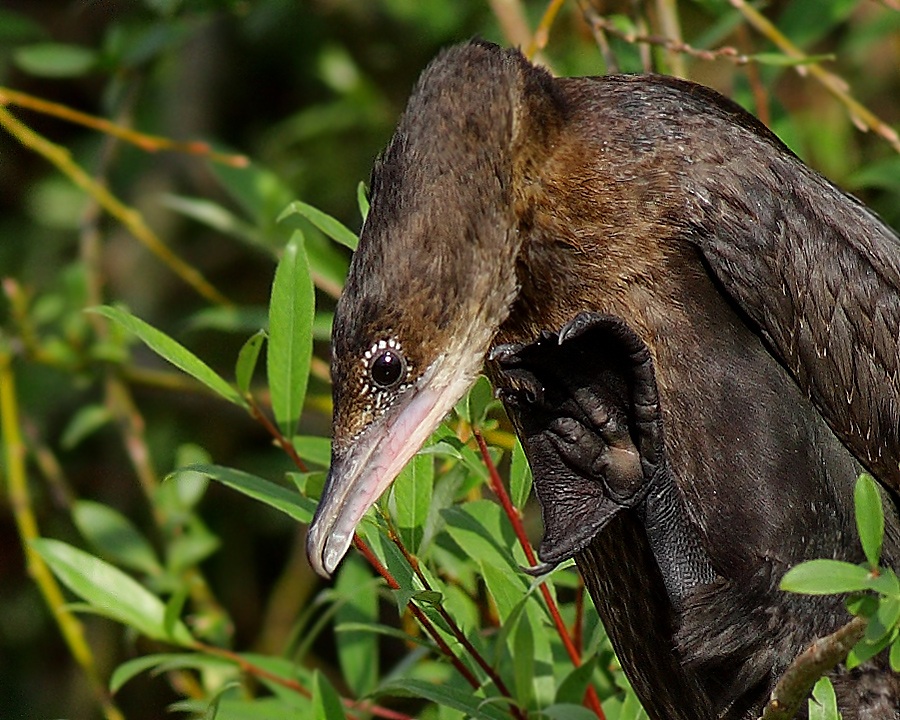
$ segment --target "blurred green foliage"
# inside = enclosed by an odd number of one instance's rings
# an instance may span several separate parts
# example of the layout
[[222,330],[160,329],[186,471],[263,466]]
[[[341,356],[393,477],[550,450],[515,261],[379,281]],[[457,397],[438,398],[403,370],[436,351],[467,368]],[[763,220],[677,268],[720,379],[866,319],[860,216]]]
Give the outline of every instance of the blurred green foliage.
[[[484,380],[475,387],[361,528],[361,536],[400,587],[391,591],[361,555],[352,553],[331,585],[313,576],[303,554],[303,535],[327,468],[330,413],[327,355],[331,316],[366,204],[363,188],[373,159],[388,138],[417,74],[441,47],[477,34],[505,44],[526,43],[515,28],[537,29],[549,2],[493,3],[476,0],[317,0],[122,0],[98,3],[13,0],[0,7],[0,86],[175,141],[203,140],[250,157],[250,167],[231,167],[194,154],[148,151],[17,103],[0,87],[0,107],[66,152],[147,223],[178,256],[228,298],[227,305],[206,300],[60,172],[0,126],[0,392],[4,450],[0,455],[0,717],[160,718],[167,709],[223,718],[344,717],[343,699],[371,698],[385,710],[421,718],[510,717],[509,695],[536,718],[593,717],[581,704],[588,685],[596,688],[609,718],[637,718],[640,712],[573,569],[556,571],[546,584],[582,651],[584,665],[576,669],[564,650],[537,583],[518,570],[526,563],[505,514],[487,497],[488,468],[471,436],[473,428],[484,434],[533,539],[540,536],[526,464]],[[613,28],[597,41],[578,2],[564,3],[541,57],[559,74],[676,69],[731,96],[761,116],[799,155],[896,224],[900,223],[900,158],[885,139],[855,129],[865,118],[829,93],[726,0],[592,3]],[[868,0],[776,0],[764,12],[793,43],[849,83],[854,97],[891,127],[900,125],[900,12]],[[674,11],[686,43],[699,50],[730,46],[758,63],[711,60],[634,41],[635,36],[665,36],[664,8]],[[62,635],[53,618],[63,601],[43,598],[40,557],[66,588],[84,632],[83,643]],[[481,686],[476,693],[435,644],[443,638]],[[420,560],[417,579],[391,535]],[[487,678],[480,656],[507,688]],[[409,607],[436,630],[429,636]],[[346,713],[369,718],[372,708]]]

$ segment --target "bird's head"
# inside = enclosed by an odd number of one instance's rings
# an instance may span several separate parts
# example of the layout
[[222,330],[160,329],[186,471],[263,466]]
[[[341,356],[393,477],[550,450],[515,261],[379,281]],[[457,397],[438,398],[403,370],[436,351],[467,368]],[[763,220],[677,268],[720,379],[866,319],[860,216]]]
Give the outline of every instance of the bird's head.
[[348,549],[358,522],[476,379],[494,334],[507,315],[517,292],[515,262],[518,246],[513,196],[513,174],[521,136],[528,124],[522,101],[530,75],[545,76],[517,53],[476,41],[444,52],[424,72],[393,137],[372,173],[370,209],[335,316],[332,343],[332,371],[334,404],[332,461],[323,496],[309,531],[307,550],[312,567],[323,577],[331,574]]

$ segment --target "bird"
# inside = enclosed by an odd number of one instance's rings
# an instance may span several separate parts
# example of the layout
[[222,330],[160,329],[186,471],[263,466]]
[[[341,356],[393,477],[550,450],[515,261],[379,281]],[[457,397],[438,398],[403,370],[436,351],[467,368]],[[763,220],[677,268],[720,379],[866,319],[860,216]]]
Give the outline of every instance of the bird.
[[[494,381],[519,435],[534,476],[534,488],[543,510],[544,536],[538,554],[545,564],[528,572],[542,575],[561,561],[574,556],[623,665],[652,718],[756,718],[780,675],[799,650],[846,622],[842,596],[803,598],[776,590],[776,582],[790,566],[821,553],[855,563],[863,560],[856,537],[847,537],[852,522],[846,489],[859,467],[852,455],[834,438],[822,437],[816,452],[830,452],[823,464],[798,452],[795,438],[768,443],[765,461],[806,495],[806,503],[791,502],[775,488],[765,522],[747,521],[740,511],[747,498],[732,498],[722,509],[735,515],[731,543],[712,546],[692,520],[666,449],[662,409],[650,350],[621,318],[582,312],[556,333],[544,330],[534,343],[497,345],[488,355]],[[832,678],[846,718],[893,718],[900,709],[900,676],[890,674],[884,661],[860,667],[854,678],[838,670]],[[897,517],[890,517],[884,555],[894,565],[898,556]],[[735,423],[731,407],[709,403],[706,423]],[[813,410],[807,420],[814,426],[823,422]],[[769,409],[783,415],[790,404]]]
[[[720,577],[687,592],[676,609],[639,512],[625,507],[594,537],[570,546],[620,657],[636,656],[636,639],[602,575],[624,555],[622,538],[635,540],[640,571],[617,571],[668,602],[673,646],[667,663],[689,678],[698,707],[654,706],[652,669],[622,661],[651,717],[751,717],[776,670],[802,649],[797,639],[825,632],[839,621],[834,612],[810,599],[779,603],[785,615],[765,615],[785,563],[812,556],[860,557],[852,521],[852,480],[863,467],[879,480],[888,508],[885,562],[895,564],[900,458],[900,237],[872,212],[805,165],[750,113],[706,87],[660,75],[612,75],[589,78],[556,78],[515,51],[478,40],[444,50],[422,73],[390,142],[372,169],[369,210],[335,315],[332,339],[333,420],[331,468],[307,538],[307,556],[317,573],[329,577],[349,548],[358,522],[475,380],[494,348],[529,346],[586,312],[619,319],[649,352],[664,435],[664,456],[688,527]],[[599,403],[621,411],[630,405],[614,387],[599,391],[590,376],[568,387],[592,390]],[[760,642],[748,660],[741,633],[774,633],[775,643]],[[489,359],[487,373],[500,386],[504,370]]]

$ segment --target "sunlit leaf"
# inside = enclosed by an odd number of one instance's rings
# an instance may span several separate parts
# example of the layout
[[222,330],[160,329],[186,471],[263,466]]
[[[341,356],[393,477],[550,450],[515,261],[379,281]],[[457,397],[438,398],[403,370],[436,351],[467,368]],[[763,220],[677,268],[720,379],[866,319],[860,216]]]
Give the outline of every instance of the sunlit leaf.
[[415,679],[404,678],[390,681],[380,686],[378,694],[406,697],[423,697],[440,705],[445,705],[464,712],[476,720],[509,720],[509,715],[504,708],[485,702],[483,698],[470,692],[466,692],[446,685],[438,685]]
[[121,308],[109,306],[101,306],[91,310],[110,319],[134,334],[159,355],[227,400],[241,406],[245,406],[245,402],[232,386],[223,379],[194,354],[165,334]]
[[512,451],[510,474],[510,496],[513,503],[517,508],[521,509],[525,506],[530,494],[533,480],[531,471],[523,449],[517,438]]
[[334,588],[336,596],[342,599],[335,617],[335,623],[346,626],[337,643],[338,657],[343,677],[356,696],[366,695],[375,688],[379,677],[379,645],[377,635],[366,629],[349,630],[346,625],[353,623],[366,625],[375,623],[378,617],[378,597],[376,587],[377,580],[373,578],[372,571],[355,557],[344,563],[338,573]]
[[237,386],[240,392],[245,393],[249,393],[251,381],[255,370],[260,352],[266,338],[266,334],[264,330],[259,330],[246,341],[239,352],[236,364],[235,373]]
[[313,720],[346,720],[346,716],[337,693],[321,672],[315,671],[313,675],[312,702]]
[[307,203],[298,200],[290,203],[278,217],[276,221],[281,222],[292,216],[298,215],[305,218],[327,236],[352,250],[356,249],[358,242],[357,235],[337,220]]
[[47,563],[63,584],[88,603],[98,612],[122,623],[153,639],[170,642],[185,646],[191,645],[193,640],[186,626],[179,621],[167,632],[165,625],[165,607],[161,600],[152,594],[132,578],[113,566],[70,545],[56,540],[43,538],[32,541],[32,547]]
[[312,328],[315,310],[315,296],[301,232],[295,232],[285,249],[274,278],[269,313],[269,335],[267,357],[268,380],[272,399],[272,408],[282,433],[287,437],[292,437],[301,413],[305,397],[312,354]]
[[787,572],[780,583],[780,589],[792,592],[810,594],[826,594],[861,591],[870,588],[870,574],[866,568],[845,562],[825,559],[820,559],[801,563]]
[[214,465],[198,465],[186,469],[201,473],[223,484],[279,510],[301,523],[309,524],[315,509],[315,503],[286,488],[259,477],[235,469]]
[[88,500],[79,500],[74,503],[72,510],[72,517],[79,530],[97,552],[123,566],[152,575],[160,573],[162,568],[150,543],[137,529],[131,521],[112,507]]
[[856,521],[861,543],[870,566],[877,567],[880,561],[880,557],[884,531],[884,519],[880,495],[875,481],[870,475],[863,473],[856,482],[854,497]]
[[836,697],[833,685],[829,679],[823,676],[815,684],[812,694],[813,698],[808,701],[809,713],[809,720],[837,720],[841,717],[838,711]]

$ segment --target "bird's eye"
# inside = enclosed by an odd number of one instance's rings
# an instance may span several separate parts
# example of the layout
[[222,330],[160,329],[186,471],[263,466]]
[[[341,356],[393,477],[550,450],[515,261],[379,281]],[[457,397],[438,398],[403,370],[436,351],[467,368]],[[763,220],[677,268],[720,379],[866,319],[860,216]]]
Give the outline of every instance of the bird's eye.
[[406,363],[404,357],[395,349],[385,349],[373,359],[370,368],[370,375],[375,385],[383,389],[390,389],[396,386],[406,375]]

